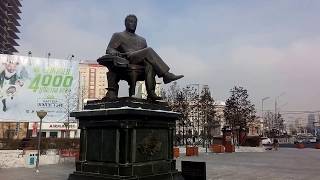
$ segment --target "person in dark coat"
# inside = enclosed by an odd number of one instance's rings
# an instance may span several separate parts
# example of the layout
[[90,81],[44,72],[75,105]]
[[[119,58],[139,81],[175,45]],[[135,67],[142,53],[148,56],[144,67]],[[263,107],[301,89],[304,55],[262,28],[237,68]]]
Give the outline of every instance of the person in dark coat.
[[279,144],[278,140],[279,139],[275,138],[273,140],[273,146],[274,150],[278,150]]

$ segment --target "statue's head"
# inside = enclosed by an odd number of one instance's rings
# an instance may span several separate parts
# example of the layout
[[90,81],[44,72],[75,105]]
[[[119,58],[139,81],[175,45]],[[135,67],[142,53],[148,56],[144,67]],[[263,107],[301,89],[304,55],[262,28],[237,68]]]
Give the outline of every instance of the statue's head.
[[137,24],[137,17],[135,15],[131,14],[129,15],[125,18],[125,22],[126,30],[133,33],[135,32]]

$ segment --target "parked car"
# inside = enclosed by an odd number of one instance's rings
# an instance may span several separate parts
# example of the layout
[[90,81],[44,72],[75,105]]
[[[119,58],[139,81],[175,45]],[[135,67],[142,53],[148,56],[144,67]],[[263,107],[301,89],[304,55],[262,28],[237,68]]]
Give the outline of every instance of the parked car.
[[270,138],[264,137],[266,138],[262,137],[262,141],[261,141],[263,145],[273,144],[272,143],[272,142]]
[[316,143],[317,141],[317,137],[309,137],[308,140],[309,143]]
[[304,143],[304,140],[302,139],[295,139],[294,142],[294,144]]

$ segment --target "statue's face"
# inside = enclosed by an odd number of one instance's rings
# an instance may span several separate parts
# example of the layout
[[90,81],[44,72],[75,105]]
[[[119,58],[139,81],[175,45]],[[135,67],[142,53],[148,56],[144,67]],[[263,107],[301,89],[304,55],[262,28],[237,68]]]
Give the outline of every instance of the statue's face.
[[128,30],[130,32],[135,32],[137,24],[137,22],[136,18],[132,17],[128,17],[125,22],[126,30]]

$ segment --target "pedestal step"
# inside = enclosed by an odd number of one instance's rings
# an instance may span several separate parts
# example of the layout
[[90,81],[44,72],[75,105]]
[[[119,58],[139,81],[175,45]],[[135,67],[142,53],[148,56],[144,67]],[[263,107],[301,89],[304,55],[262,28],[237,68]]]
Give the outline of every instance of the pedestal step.
[[69,176],[68,180],[184,180],[180,172],[174,171],[176,172],[172,172],[161,174],[160,174],[145,176],[126,177],[120,176],[111,176],[98,174],[88,173],[83,173],[75,172]]

